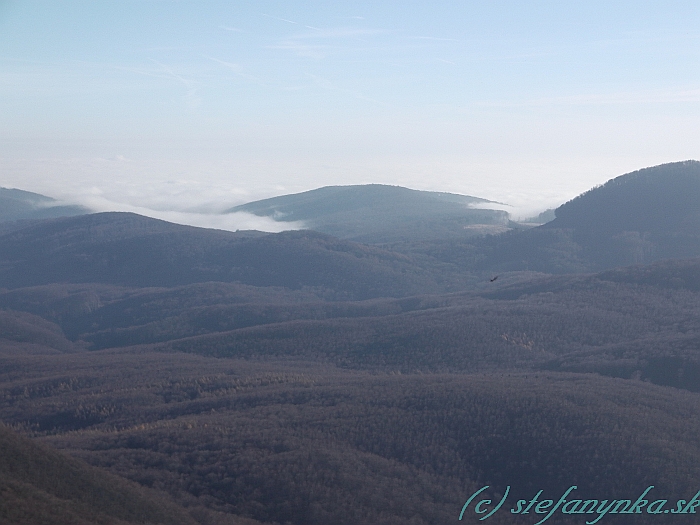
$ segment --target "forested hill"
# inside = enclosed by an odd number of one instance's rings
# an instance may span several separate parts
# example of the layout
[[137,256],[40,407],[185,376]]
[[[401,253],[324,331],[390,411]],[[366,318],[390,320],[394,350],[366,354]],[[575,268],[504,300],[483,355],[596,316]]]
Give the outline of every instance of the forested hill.
[[[62,282],[89,282],[128,286],[174,286],[211,281],[312,290],[323,298],[356,300],[465,290],[487,277],[510,271],[532,271],[548,273],[574,273],[600,271],[633,264],[646,264],[663,259],[700,257],[700,162],[688,161],[649,168],[618,177],[558,208],[556,220],[539,227],[479,237],[444,237],[445,232],[490,226],[504,229],[502,212],[470,209],[469,205],[482,200],[453,194],[422,192],[381,185],[327,188],[251,204],[235,209],[292,219],[338,225],[340,236],[351,236],[352,229],[366,233],[373,242],[383,237],[376,228],[387,228],[398,241],[378,247],[307,230],[268,234],[260,232],[228,232],[177,225],[128,213],[103,213],[18,224],[0,231],[0,287],[13,288]],[[420,240],[424,234],[431,234],[430,240]],[[464,224],[473,219],[482,223]]]
[[686,161],[647,168],[612,179],[602,186],[593,189],[559,207],[556,211],[556,219],[542,227],[546,229],[569,229],[573,231],[572,240],[581,247],[583,257],[598,269],[636,263],[647,263],[667,258],[682,258],[700,255],[700,161]]
[[[567,204],[556,224],[483,237],[408,239],[380,245],[363,244],[308,230],[280,233],[230,232],[181,226],[128,213],[110,213],[0,224],[0,422],[44,444],[40,447],[0,426],[0,523],[57,525],[196,522],[200,525],[278,524],[305,525],[433,525],[456,522],[469,495],[487,485],[484,496],[496,501],[511,486],[505,511],[488,520],[491,525],[531,524],[538,519],[507,512],[521,498],[558,497],[575,484],[581,499],[634,499],[653,484],[653,498],[668,498],[667,508],[692,500],[700,483],[700,257],[621,266],[691,252],[697,249],[695,183],[699,163],[681,163],[624,176]],[[548,523],[581,524],[596,517],[559,514]],[[104,472],[66,458],[65,453],[143,486],[103,477]],[[634,524],[667,522],[655,514],[628,516]],[[671,516],[674,525],[697,522],[696,513]],[[674,201],[677,209],[667,216],[661,210]],[[465,523],[479,521],[472,507]],[[628,523],[611,514],[605,523]]]
[[347,299],[409,295],[419,293],[448,291],[455,286],[459,288],[462,277],[453,273],[443,278],[443,271],[436,275],[403,255],[309,231],[292,231],[276,234],[257,232],[230,232],[177,225],[128,213],[102,213],[90,215],[42,221],[0,235],[0,287],[13,288],[61,282],[78,283],[87,282],[134,286],[173,286],[207,281],[236,282],[258,286],[277,286],[293,289],[312,288],[321,295]]
[[369,184],[346,186],[329,186],[297,194],[286,195],[253,202],[231,208],[228,212],[246,212],[269,217],[279,221],[302,221],[307,228],[326,233],[344,239],[373,243],[442,238],[464,238],[477,233],[491,233],[505,230],[508,226],[508,214],[503,211],[474,208],[474,205],[485,206],[496,203],[480,198],[450,193],[421,191],[395,186]]
[[612,235],[627,231],[646,232],[658,234],[697,234],[700,229],[700,161],[686,161],[661,165],[643,169],[614,178],[602,185],[586,192],[556,209],[556,219],[547,224],[547,228],[571,228],[581,233],[605,235]]
[[0,222],[27,219],[41,219],[57,217],[80,215],[91,212],[85,207],[74,205],[65,205],[49,197],[35,193],[14,189],[0,188]]
[[700,257],[700,161],[686,161],[648,168],[618,177],[573,199],[556,210],[556,219],[544,225],[524,231],[510,231],[498,236],[490,236],[449,245],[435,241],[422,247],[411,247],[412,251],[422,250],[446,262],[461,263],[473,271],[489,271],[495,273],[518,270],[526,270],[553,273],[572,273],[598,271],[634,264],[646,264],[664,259]]
[[50,525],[106,524],[121,525],[144,523],[175,525],[196,525],[195,521],[190,517],[185,509],[139,486],[44,446],[39,445],[22,436],[17,435],[4,425],[0,426],[0,524],[31,525],[40,523]]

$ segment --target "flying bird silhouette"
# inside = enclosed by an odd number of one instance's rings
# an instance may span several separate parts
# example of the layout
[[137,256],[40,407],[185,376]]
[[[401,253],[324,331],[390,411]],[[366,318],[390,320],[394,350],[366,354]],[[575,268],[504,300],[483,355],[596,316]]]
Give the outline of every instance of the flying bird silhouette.
[[490,282],[493,282],[497,280],[499,276],[498,275],[490,279]]

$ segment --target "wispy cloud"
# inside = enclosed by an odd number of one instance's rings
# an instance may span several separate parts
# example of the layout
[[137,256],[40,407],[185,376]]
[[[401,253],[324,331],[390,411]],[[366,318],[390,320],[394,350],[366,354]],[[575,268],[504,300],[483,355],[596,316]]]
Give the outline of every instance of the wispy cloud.
[[227,69],[232,71],[239,76],[248,80],[255,81],[257,82],[259,79],[252,75],[248,74],[244,72],[242,66],[236,63],[226,61],[209,56],[202,55],[207,59],[217,63],[223,66]]
[[348,89],[337,86],[329,80],[318,75],[308,74],[308,77],[312,79],[314,87],[316,87],[345,94],[357,99],[375,103],[379,102],[377,100],[370,98],[355,90]]
[[328,53],[326,46],[304,44],[294,40],[286,40],[274,45],[265,46],[269,49],[277,49],[291,51],[302,57],[318,59],[322,59],[326,57]]
[[[386,33],[382,30],[353,27],[337,27],[323,28],[307,24],[290,19],[272,15],[265,13],[261,13],[264,17],[291,25],[312,30],[307,32],[301,32],[287,36],[283,39],[274,44],[267,45],[266,48],[290,51],[302,57],[320,59],[327,57],[333,50],[342,49],[339,45],[324,41],[351,39],[359,41],[364,37]],[[348,17],[354,20],[365,20],[360,16]],[[309,40],[318,42],[310,45]]]
[[187,104],[191,109],[195,109],[201,105],[201,99],[198,94],[197,82],[186,78],[178,74],[170,67],[155,60],[151,59],[151,61],[157,65],[170,77],[184,85],[186,89],[186,95],[183,97]]
[[151,67],[128,66],[118,65],[114,65],[112,68],[118,71],[124,71],[150,77],[159,78],[172,78],[172,75],[166,72],[161,69],[155,69]]
[[450,38],[434,37],[430,36],[416,36],[418,37],[413,37],[414,39],[423,40],[427,40],[445,42],[459,42],[461,41],[456,39]]
[[174,80],[185,88],[185,95],[182,97],[188,107],[194,109],[200,106],[202,101],[198,93],[199,82],[180,74],[173,68],[154,59],[149,60],[158,67],[113,65],[111,68],[118,71],[125,71],[136,74],[149,77]]
[[262,16],[276,20],[295,25],[299,25],[305,27],[309,29],[321,31],[321,29],[316,27],[303,24],[302,24],[298,22],[287,19],[274,16],[264,13],[263,12]]
[[296,35],[294,38],[299,39],[332,39],[353,38],[361,36],[368,36],[373,35],[386,34],[388,31],[373,29],[343,28],[332,28],[328,29],[319,29],[318,32],[308,33]]
[[476,104],[483,107],[500,107],[504,108],[513,107],[566,106],[594,106],[617,105],[654,104],[681,103],[695,103],[700,102],[700,88],[689,89],[646,91],[635,92],[629,91],[610,93],[597,93],[552,97],[546,97],[521,101],[486,101]]
[[386,33],[386,31],[373,29],[341,28],[320,29],[316,28],[311,28],[315,31],[296,34],[286,38],[276,44],[265,46],[269,49],[279,49],[295,52],[298,56],[319,59],[324,58],[335,50],[348,49],[348,43],[340,43],[337,41],[345,40],[365,42],[362,38]]
[[278,17],[274,16],[264,13],[262,13],[262,16],[276,20],[296,25],[299,23],[291,20]]

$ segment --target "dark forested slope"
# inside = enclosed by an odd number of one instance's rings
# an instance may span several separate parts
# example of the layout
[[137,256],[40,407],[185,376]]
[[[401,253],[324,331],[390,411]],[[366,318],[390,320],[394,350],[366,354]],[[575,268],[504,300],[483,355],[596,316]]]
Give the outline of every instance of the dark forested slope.
[[466,241],[451,241],[435,240],[418,243],[395,245],[394,249],[410,253],[421,253],[445,262],[460,265],[475,272],[499,272],[525,270],[553,273],[573,273],[597,271],[633,264],[645,264],[668,258],[684,258],[700,256],[700,161],[687,161],[656,166],[620,176],[586,192],[556,209],[556,219],[541,226],[527,230],[516,230]]
[[50,525],[117,524],[146,523],[176,525],[192,525],[196,523],[185,509],[132,483],[44,446],[40,445],[14,433],[7,427],[0,425],[0,522],[4,524],[21,525],[35,525],[39,523]]
[[353,301],[328,301],[310,291],[243,285],[235,283],[199,283],[171,288],[130,288],[91,284],[58,284],[0,291],[0,326],[6,327],[2,339],[29,352],[66,352],[151,344],[161,351],[175,351],[223,357],[316,359],[350,368],[414,371],[452,371],[467,372],[542,368],[598,373],[626,378],[634,377],[692,390],[700,390],[700,354],[694,345],[700,337],[700,291],[697,280],[698,258],[616,269],[598,274],[538,277],[512,282],[506,276],[473,292]]
[[609,267],[633,263],[647,263],[664,258],[678,258],[700,255],[700,161],[687,161],[647,168],[612,179],[600,187],[592,189],[556,209],[556,219],[543,227],[554,229],[573,229],[573,240],[582,247],[583,257],[600,267],[605,266]]
[[[546,281],[528,288],[523,285],[480,297],[468,294],[437,298],[416,298],[406,311],[399,311],[398,304],[362,310],[357,304],[358,315],[350,316],[348,310],[335,316],[289,320],[282,317],[250,327],[187,337],[158,345],[161,350],[201,353],[205,355],[266,358],[287,356],[325,361],[352,368],[394,370],[405,372],[449,370],[467,372],[524,369],[535,370],[578,355],[588,355],[587,368],[578,370],[655,380],[649,359],[683,359],[689,370],[700,363],[700,354],[677,338],[696,340],[700,334],[700,298],[697,292],[683,289],[673,290],[613,282],[590,276],[564,283],[554,280],[549,286]],[[643,345],[644,352],[633,352],[634,345]],[[686,383],[675,385],[696,388]],[[101,341],[108,341],[106,332]]]
[[697,201],[700,194],[700,161],[686,161],[660,165],[643,169],[617,177],[580,195],[555,210],[556,219],[546,225],[551,228],[572,228],[581,233],[594,233],[609,235],[627,231],[649,232],[665,234],[671,232],[696,234],[700,223],[700,206]]
[[[555,221],[542,227],[476,239],[401,240],[378,248],[307,230],[274,234],[218,231],[179,226],[131,214],[101,214],[14,224],[0,232],[0,418],[15,429],[148,487],[168,492],[201,525],[234,524],[245,518],[280,524],[425,525],[456,521],[464,501],[475,489],[489,484],[488,497],[499,497],[510,484],[513,497],[532,497],[539,489],[556,498],[574,484],[585,498],[634,498],[652,484],[657,497],[689,500],[700,486],[700,396],[700,259],[676,259],[624,267],[618,265],[696,253],[698,162],[659,166],[621,177],[562,206]],[[81,467],[67,478],[45,455],[0,429],[0,506],[8,523],[32,523],[38,515],[56,514],[60,523],[116,523],[133,520],[119,482],[93,498]],[[144,507],[141,521],[162,522],[156,502],[135,496],[127,503]],[[503,512],[488,520],[495,524],[534,523]],[[634,516],[625,523],[665,523],[659,515]],[[548,523],[581,523],[590,516],[558,516]],[[689,523],[695,516],[672,516],[674,523]],[[333,210],[322,208],[313,212],[325,217]]]
[[[105,352],[24,358],[25,366],[32,364],[34,377],[20,379],[1,373],[3,401],[0,416],[53,445],[147,486],[161,488],[188,505],[272,522],[311,525],[333,523],[352,525],[440,524],[456,521],[463,503],[475,489],[489,484],[491,495],[511,486],[510,509],[518,497],[533,497],[539,489],[556,498],[571,485],[579,486],[577,495],[588,498],[634,498],[652,484],[658,497],[690,500],[700,482],[700,451],[696,437],[700,412],[697,394],[633,381],[578,374],[540,373],[475,375],[355,373],[302,362],[256,362],[171,354]],[[506,512],[493,517],[493,523],[513,524],[513,516]],[[659,516],[635,515],[635,523],[655,523]],[[559,514],[552,523],[581,523],[579,515],[566,521]],[[674,516],[674,523],[689,523],[694,516]]]
[[265,234],[258,232],[230,232],[181,226],[128,213],[102,213],[40,222],[0,235],[0,287],[13,288],[60,282],[84,283],[91,282],[131,286],[169,286],[210,281],[239,282],[256,286],[278,286],[294,289],[311,288],[344,299],[405,295],[463,288],[468,276],[452,273],[431,272],[406,256],[308,231],[294,231],[277,234]]

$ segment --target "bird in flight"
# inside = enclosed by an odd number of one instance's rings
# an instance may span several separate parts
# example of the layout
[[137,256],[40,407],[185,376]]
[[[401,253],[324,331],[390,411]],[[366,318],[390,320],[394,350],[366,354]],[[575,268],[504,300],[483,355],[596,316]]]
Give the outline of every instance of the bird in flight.
[[490,282],[493,282],[497,280],[499,276],[498,275],[490,279]]

